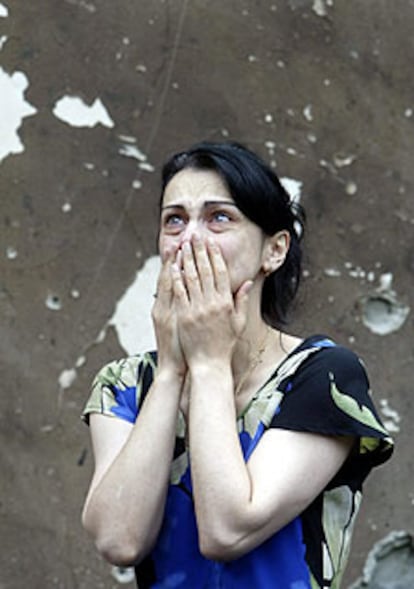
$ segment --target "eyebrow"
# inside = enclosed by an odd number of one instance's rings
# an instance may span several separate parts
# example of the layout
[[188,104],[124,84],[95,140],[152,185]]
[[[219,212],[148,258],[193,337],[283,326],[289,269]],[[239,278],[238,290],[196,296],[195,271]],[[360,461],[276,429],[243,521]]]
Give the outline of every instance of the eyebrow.
[[[238,208],[236,204],[236,203],[229,201],[206,201],[202,204],[204,209],[212,206],[219,205],[229,205]],[[169,209],[185,209],[185,206],[180,204],[170,204],[172,205],[167,205],[162,207],[161,210],[162,211]]]

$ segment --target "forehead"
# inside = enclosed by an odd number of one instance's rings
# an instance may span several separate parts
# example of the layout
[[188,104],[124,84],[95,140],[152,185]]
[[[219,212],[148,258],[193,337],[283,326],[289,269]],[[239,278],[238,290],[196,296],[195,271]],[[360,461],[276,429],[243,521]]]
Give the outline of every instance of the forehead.
[[211,201],[218,200],[223,201],[234,202],[225,183],[219,174],[212,170],[198,170],[189,168],[179,172],[170,180],[165,189],[162,201],[163,206],[194,204],[198,201]]

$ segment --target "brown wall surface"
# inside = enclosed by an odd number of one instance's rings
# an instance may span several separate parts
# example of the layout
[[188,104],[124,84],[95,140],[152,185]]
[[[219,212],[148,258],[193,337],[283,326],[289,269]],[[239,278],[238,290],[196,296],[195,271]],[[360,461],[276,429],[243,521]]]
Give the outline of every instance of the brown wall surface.
[[[156,256],[157,209],[160,165],[167,155],[200,139],[236,139],[249,145],[275,166],[280,176],[295,180],[308,214],[305,272],[301,296],[290,331],[300,334],[325,333],[358,351],[368,367],[376,403],[397,441],[394,459],[368,479],[345,586],[358,578],[370,548],[393,530],[414,531],[413,453],[409,437],[414,417],[412,398],[414,256],[414,165],[414,79],[412,74],[414,2],[406,0],[121,0],[5,0],[0,3],[0,343],[2,391],[0,401],[0,589],[119,587],[80,526],[80,512],[93,466],[87,428],[78,419],[93,376],[101,365],[132,350],[143,346]],[[116,312],[121,306],[132,321],[126,325]],[[129,344],[123,342],[129,327]]]

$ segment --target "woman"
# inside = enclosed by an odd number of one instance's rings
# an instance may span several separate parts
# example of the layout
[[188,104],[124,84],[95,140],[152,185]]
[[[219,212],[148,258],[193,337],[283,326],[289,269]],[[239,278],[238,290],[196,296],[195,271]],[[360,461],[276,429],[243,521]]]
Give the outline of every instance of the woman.
[[261,159],[241,145],[201,143],[173,157],[163,168],[159,247],[162,263],[153,312],[157,351],[111,363],[97,375],[84,415],[90,424],[95,460],[95,470],[83,512],[83,522],[104,558],[117,565],[135,565],[139,588],[277,589],[338,588],[347,558],[351,534],[361,495],[362,483],[372,467],[387,460],[393,446],[372,405],[365,370],[354,353],[319,335],[302,339],[282,332],[289,306],[296,293],[300,276],[302,222],[299,207],[290,202],[276,175]]

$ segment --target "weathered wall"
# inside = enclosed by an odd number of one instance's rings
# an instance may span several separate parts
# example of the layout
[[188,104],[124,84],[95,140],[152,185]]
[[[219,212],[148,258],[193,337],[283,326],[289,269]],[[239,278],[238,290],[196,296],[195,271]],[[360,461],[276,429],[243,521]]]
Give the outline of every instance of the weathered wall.
[[200,139],[237,138],[259,151],[300,193],[308,212],[307,259],[302,296],[291,330],[298,333],[325,332],[360,352],[368,366],[377,403],[397,436],[397,449],[392,463],[374,473],[366,487],[366,498],[356,535],[346,583],[357,580],[370,548],[394,529],[413,533],[414,488],[411,442],[412,420],[413,317],[414,239],[413,164],[414,83],[412,74],[414,2],[407,0],[224,0],[157,0],[112,2],[108,0],[5,0],[0,3],[0,288],[2,393],[0,399],[0,588],[7,589],[58,587],[86,589],[118,586],[107,565],[100,561],[80,526],[79,515],[92,467],[87,430],[78,420],[93,374],[105,361],[146,345],[152,340],[147,318],[156,267],[156,233],[159,166],[167,154]]

